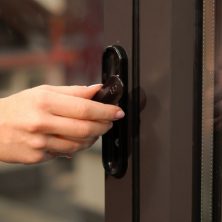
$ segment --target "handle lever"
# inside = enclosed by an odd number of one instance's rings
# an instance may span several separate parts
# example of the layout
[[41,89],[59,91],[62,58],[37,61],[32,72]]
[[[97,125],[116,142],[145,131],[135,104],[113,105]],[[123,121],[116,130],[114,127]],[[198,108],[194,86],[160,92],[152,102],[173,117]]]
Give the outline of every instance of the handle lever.
[[102,148],[103,164],[104,168],[107,175],[111,175],[117,177],[121,177],[125,174],[127,167],[127,158],[128,154],[127,147],[128,137],[127,139],[128,131],[127,115],[128,101],[128,61],[127,56],[125,50],[120,46],[114,45],[106,48],[103,54],[102,69],[102,81],[104,85],[101,89],[93,98],[93,100],[107,104],[111,104],[118,105],[122,108],[126,115],[123,119],[114,122],[113,128],[105,134],[102,138],[102,142],[103,150]]

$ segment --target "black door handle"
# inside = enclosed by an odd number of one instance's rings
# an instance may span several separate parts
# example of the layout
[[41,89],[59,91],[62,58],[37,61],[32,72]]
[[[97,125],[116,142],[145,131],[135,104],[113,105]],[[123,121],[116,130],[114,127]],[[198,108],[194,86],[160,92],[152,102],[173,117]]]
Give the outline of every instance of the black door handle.
[[127,110],[128,104],[128,62],[127,55],[125,51],[122,47],[117,45],[113,45],[106,48],[103,54],[102,63],[102,81],[104,85],[100,91],[94,96],[93,100],[109,104],[118,104],[122,108],[125,113],[125,117],[119,121],[115,121],[111,130],[104,135],[103,134],[102,142],[103,150],[102,148],[103,164],[104,168],[107,175],[111,175],[117,177],[121,177],[125,174],[127,167],[127,158],[128,154],[127,147],[128,138],[127,140],[128,130],[127,122],[128,114]]

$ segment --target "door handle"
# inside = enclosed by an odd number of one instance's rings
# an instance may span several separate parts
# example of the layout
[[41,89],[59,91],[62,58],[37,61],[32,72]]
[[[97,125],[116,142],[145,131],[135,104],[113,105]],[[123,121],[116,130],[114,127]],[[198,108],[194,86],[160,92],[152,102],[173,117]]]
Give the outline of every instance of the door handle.
[[93,100],[101,102],[108,104],[117,104],[122,108],[125,113],[125,116],[122,120],[114,121],[112,129],[102,136],[102,152],[103,164],[105,171],[106,175],[110,175],[116,177],[122,177],[125,173],[127,169],[127,162],[128,152],[127,147],[128,137],[128,122],[127,124],[128,112],[128,60],[127,55],[125,51],[122,47],[117,45],[113,45],[106,48],[103,54],[102,63],[102,83],[104,84],[100,91],[93,97]]

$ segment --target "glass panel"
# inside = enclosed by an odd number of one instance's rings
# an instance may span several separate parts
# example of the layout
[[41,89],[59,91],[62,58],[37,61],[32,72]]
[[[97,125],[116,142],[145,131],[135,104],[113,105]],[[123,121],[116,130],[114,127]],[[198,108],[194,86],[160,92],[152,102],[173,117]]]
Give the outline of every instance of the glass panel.
[[[102,47],[103,23],[103,0],[24,0],[14,1],[0,0],[0,97],[4,97],[24,89],[42,84],[63,85],[93,84],[100,81],[100,74]],[[0,163],[0,216],[2,222],[28,222],[32,221],[59,222],[77,221],[82,222],[104,221],[104,180],[100,157],[100,141],[98,141],[91,150],[77,153],[71,161],[64,158],[58,158],[47,163],[30,166]]]
[[222,148],[221,150],[222,142],[222,118],[221,120],[222,108],[222,53],[222,2],[218,0],[215,1],[216,7],[216,23],[215,30],[216,34],[215,43],[215,80],[214,107],[214,152],[214,184],[213,188],[214,192],[213,201],[214,206],[213,213],[213,221],[217,222],[221,222],[221,214],[222,210],[221,199],[222,198],[221,194],[222,186],[221,187],[222,181]]
[[[196,207],[193,203],[193,199],[197,196],[199,191],[193,194],[193,186],[196,181],[192,178],[196,160],[193,154],[197,149],[196,141],[197,135],[195,135],[196,129],[196,114],[199,103],[196,99],[196,95],[199,90],[201,66],[199,61],[202,45],[196,44],[200,42],[198,30],[201,26],[198,20],[202,18],[198,16],[201,1],[191,0],[185,0],[181,1],[173,0],[162,1],[160,0],[152,1],[140,0],[140,85],[141,89],[140,94],[141,101],[147,99],[147,103],[143,110],[141,110],[140,117],[141,121],[140,126],[140,222],[153,221],[175,222],[177,221],[184,222],[199,221],[192,218],[193,211],[196,211]],[[197,77],[198,81],[194,82]],[[200,113],[198,115],[200,119]]]

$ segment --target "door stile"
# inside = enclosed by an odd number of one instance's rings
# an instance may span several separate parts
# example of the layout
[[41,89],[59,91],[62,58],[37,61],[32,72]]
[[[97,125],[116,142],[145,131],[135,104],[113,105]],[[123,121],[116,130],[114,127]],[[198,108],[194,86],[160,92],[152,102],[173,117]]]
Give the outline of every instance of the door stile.
[[128,58],[128,93],[129,97],[128,106],[128,117],[129,121],[128,128],[129,135],[128,136],[128,168],[126,173],[123,177],[119,178],[114,177],[106,175],[105,184],[105,222],[122,222],[124,221],[129,222],[133,222],[133,214],[132,212],[133,206],[132,202],[133,198],[133,181],[132,174],[133,168],[132,164],[133,160],[132,157],[133,153],[132,142],[132,132],[132,98],[133,93],[132,84],[132,50],[133,42],[132,37],[133,27],[132,23],[133,11],[133,4],[132,0],[126,0],[116,1],[108,0],[104,2],[104,46],[105,48],[110,45],[119,45],[124,48],[127,54]]

